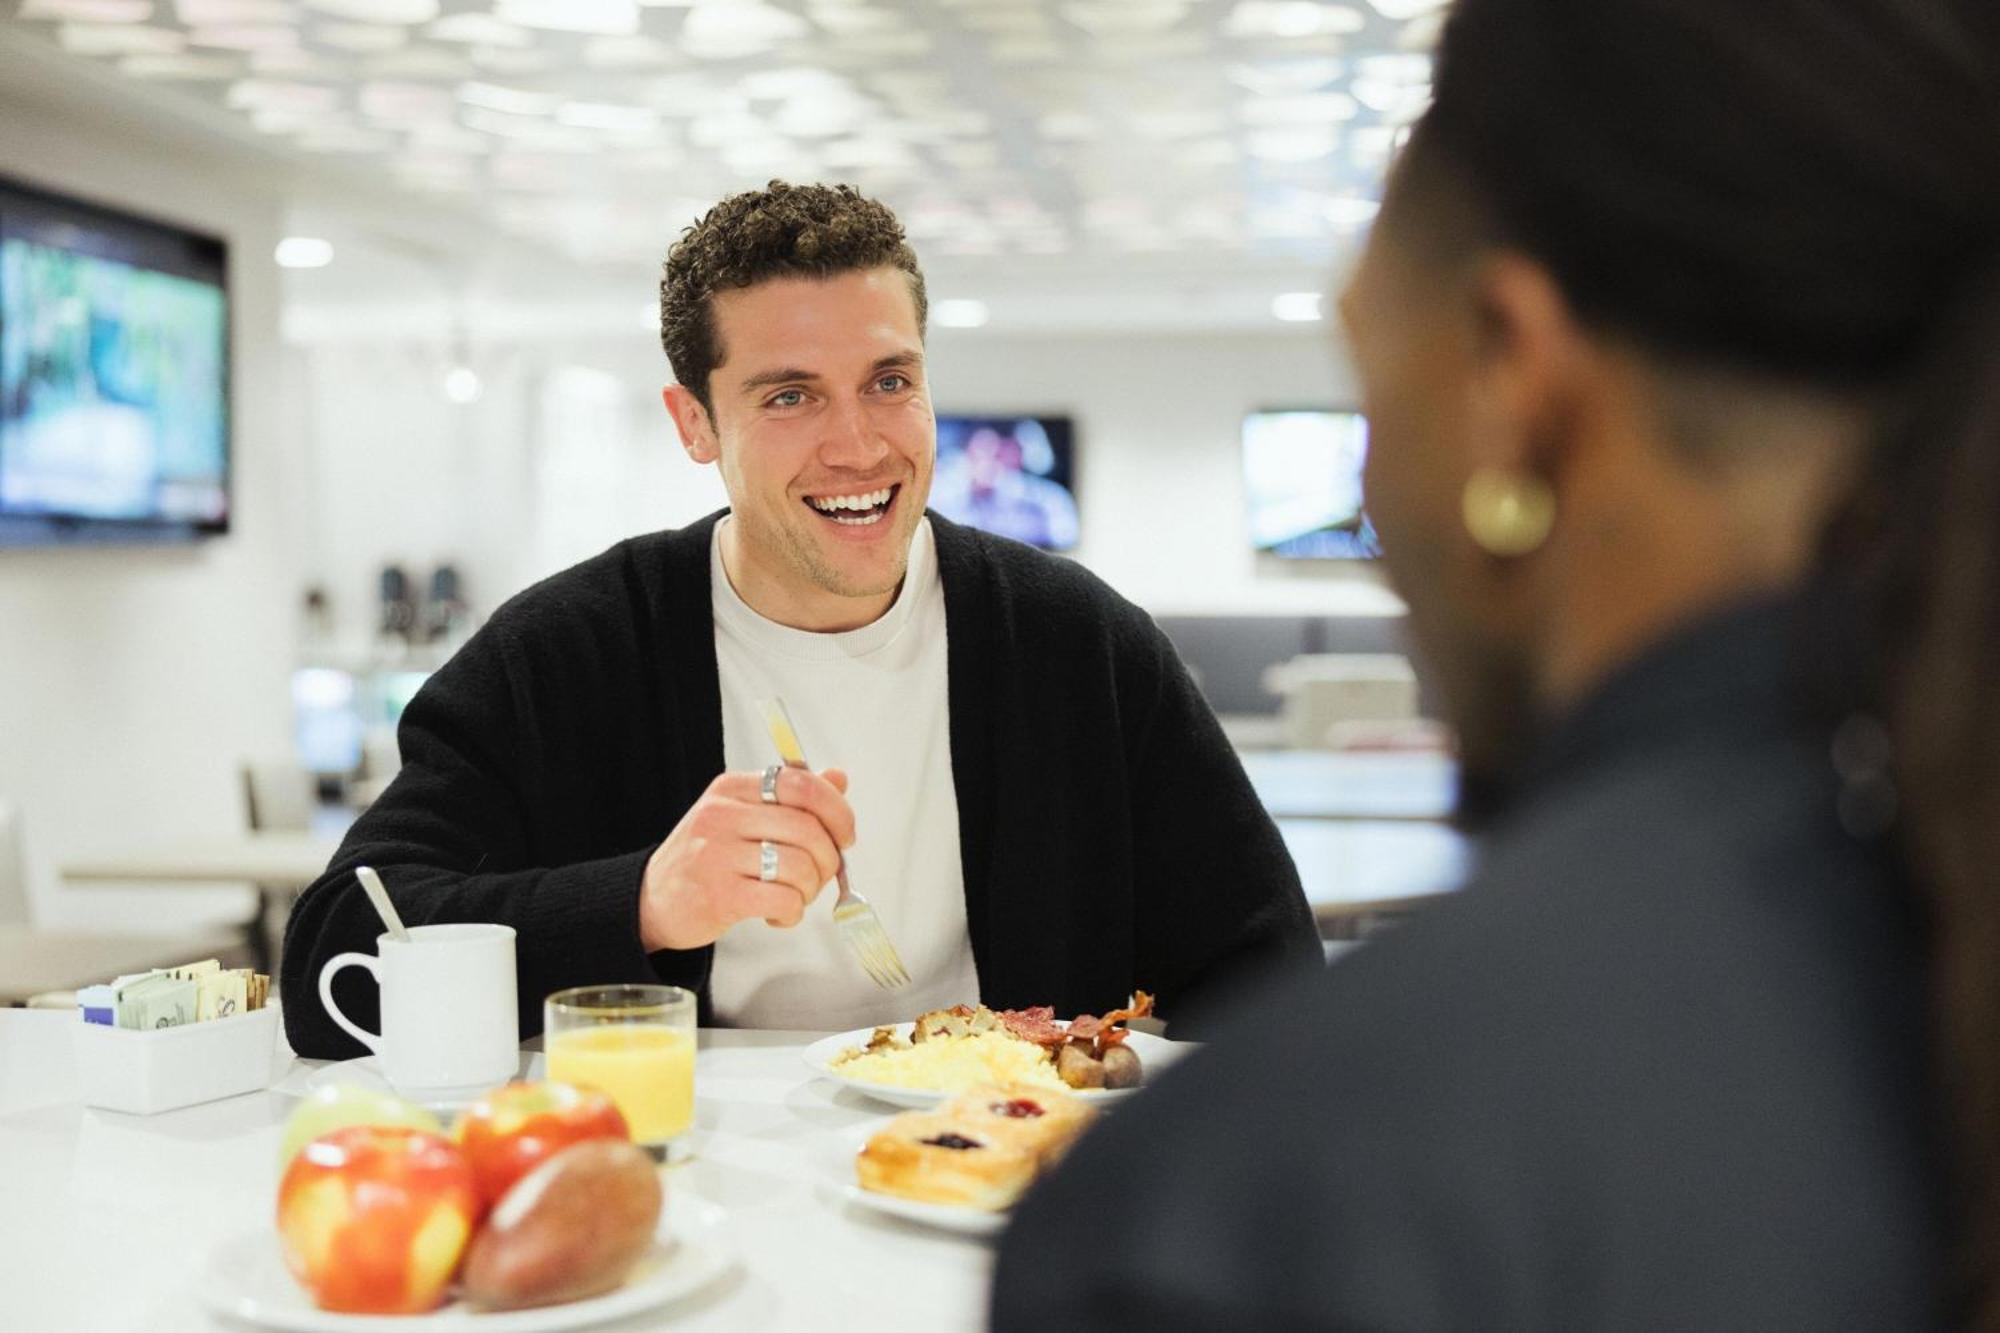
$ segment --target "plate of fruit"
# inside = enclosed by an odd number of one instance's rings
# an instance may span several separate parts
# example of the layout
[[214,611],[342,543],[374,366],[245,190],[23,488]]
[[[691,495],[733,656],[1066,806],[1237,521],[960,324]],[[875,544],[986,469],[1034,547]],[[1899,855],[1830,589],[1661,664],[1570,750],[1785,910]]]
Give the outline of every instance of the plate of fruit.
[[275,1228],[242,1233],[215,1247],[195,1293],[212,1313],[273,1328],[296,1330],[408,1329],[557,1330],[621,1318],[700,1291],[733,1269],[735,1257],[721,1209],[681,1189],[668,1196],[657,1163],[630,1141],[622,1115],[602,1094],[556,1082],[507,1084],[464,1110],[447,1136],[422,1108],[335,1088],[319,1090],[294,1112],[281,1146]]

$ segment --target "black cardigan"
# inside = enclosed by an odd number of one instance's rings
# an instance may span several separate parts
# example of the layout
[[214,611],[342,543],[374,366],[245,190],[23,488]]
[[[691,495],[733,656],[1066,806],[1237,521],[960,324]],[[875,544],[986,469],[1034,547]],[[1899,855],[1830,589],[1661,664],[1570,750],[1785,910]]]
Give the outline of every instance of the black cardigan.
[[1087,1330],[1899,1330],[1943,1327],[1945,1193],[1937,1168],[1925,1022],[1923,938],[1883,847],[1843,831],[1827,726],[1800,715],[1785,609],[1759,604],[1690,628],[1629,667],[1560,726],[1519,799],[1492,830],[1474,883],[1222,1033],[1083,1140],[1015,1213],[994,1275],[994,1326],[1000,1333]]
[[[1167,641],[1147,616],[1078,565],[932,517],[947,617],[950,744],[970,937],[984,1002],[997,1006],[1055,1005],[1059,1013],[1103,1010],[1144,987],[1180,1032],[1238,984],[1287,961],[1318,960],[1318,942],[1293,864],[1226,739]],[[287,925],[282,971],[287,1037],[301,1056],[344,1057],[361,1053],[317,1002],[318,972],[337,951],[371,949],[380,927],[351,874],[357,864],[379,869],[405,922],[494,921],[516,926],[522,1033],[539,1032],[543,996],[567,985],[659,979],[706,993],[713,949],[644,953],[636,930],[640,880],[651,852],[725,765],[708,567],[715,515],[683,529],[631,539],[512,598],[411,700],[400,727],[403,770],[351,830],[325,875],[301,896]],[[343,1011],[370,1028],[378,1017],[374,985],[349,973],[336,986]]]

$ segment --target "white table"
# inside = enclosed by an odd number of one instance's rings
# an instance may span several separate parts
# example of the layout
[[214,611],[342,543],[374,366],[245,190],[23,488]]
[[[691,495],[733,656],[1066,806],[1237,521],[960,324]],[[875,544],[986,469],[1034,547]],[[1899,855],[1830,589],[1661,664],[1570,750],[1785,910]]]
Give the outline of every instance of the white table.
[[1277,827],[1299,872],[1305,895],[1325,938],[1360,938],[1376,920],[1404,912],[1462,886],[1472,868],[1472,848],[1465,836],[1442,824],[1408,821],[1277,819]]
[[1248,751],[1240,755],[1244,769],[1265,807],[1274,818],[1438,822],[1449,818],[1456,798],[1457,767],[1451,756],[1434,752],[1369,752],[1306,750]]
[[338,839],[316,833],[285,831],[247,831],[233,834],[166,839],[121,847],[63,863],[58,870],[64,879],[74,881],[163,882],[245,882],[281,888],[301,889],[319,877],[338,848]]
[[340,845],[337,837],[318,832],[268,830],[162,840],[122,847],[59,865],[58,872],[65,881],[80,883],[166,884],[240,882],[252,885],[257,891],[257,912],[245,926],[246,942],[259,971],[272,971],[272,910],[320,877]]
[[[292,1098],[271,1090],[145,1118],[81,1107],[70,1052],[72,1013],[0,1010],[0,1325],[11,1330],[89,1330],[93,1333],[172,1333],[233,1327],[210,1318],[190,1293],[215,1244],[241,1230],[271,1225],[275,1204],[277,1142]],[[817,1034],[703,1031],[698,1061],[695,1160],[668,1170],[667,1189],[689,1191],[725,1208],[740,1261],[737,1274],[699,1296],[604,1328],[777,1332],[794,1329],[877,1331],[981,1328],[992,1253],[985,1242],[926,1230],[841,1203],[821,1186],[834,1136],[893,1112],[813,1078],[797,1052]]]

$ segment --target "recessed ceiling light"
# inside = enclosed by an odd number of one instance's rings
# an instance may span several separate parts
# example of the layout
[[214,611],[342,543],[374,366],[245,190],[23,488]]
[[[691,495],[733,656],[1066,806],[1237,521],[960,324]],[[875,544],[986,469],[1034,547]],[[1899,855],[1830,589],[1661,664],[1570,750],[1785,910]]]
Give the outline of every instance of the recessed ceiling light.
[[990,318],[990,311],[986,303],[978,299],[960,298],[946,298],[934,302],[930,308],[932,318],[940,327],[953,328],[977,328],[986,325]]
[[450,402],[460,405],[468,405],[478,400],[483,388],[480,378],[474,370],[468,366],[461,364],[450,367],[443,379],[443,394]]
[[281,240],[275,248],[275,259],[280,267],[295,269],[321,268],[331,263],[334,252],[330,242],[322,238],[299,236],[291,236]]
[[1271,304],[1272,315],[1282,322],[1320,322],[1323,318],[1322,308],[1323,298],[1319,292],[1286,292],[1274,297]]

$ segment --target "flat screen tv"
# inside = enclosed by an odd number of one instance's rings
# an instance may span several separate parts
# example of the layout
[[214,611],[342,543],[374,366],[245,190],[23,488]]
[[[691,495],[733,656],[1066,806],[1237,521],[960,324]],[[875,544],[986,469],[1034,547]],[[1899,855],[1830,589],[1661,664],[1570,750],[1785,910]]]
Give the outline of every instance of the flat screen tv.
[[1255,548],[1284,558],[1364,560],[1380,556],[1380,543],[1363,507],[1362,476],[1368,437],[1366,418],[1354,411],[1287,410],[1252,413],[1245,419],[1242,438],[1249,526]]
[[1079,517],[1073,482],[1073,433],[1070,418],[1057,416],[942,416],[937,417],[937,459],[930,504],[937,512],[954,521],[1051,550],[1072,550],[1078,541]]
[[226,244],[220,239],[0,180],[0,545],[180,540],[227,530],[230,512],[229,321]]

